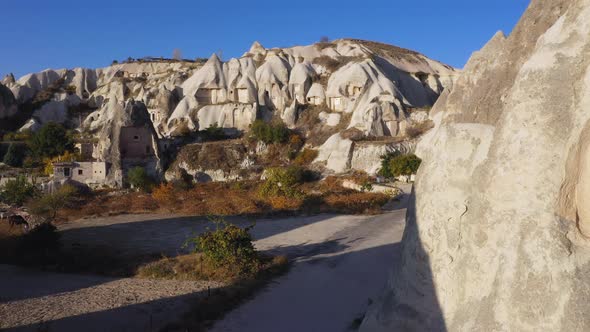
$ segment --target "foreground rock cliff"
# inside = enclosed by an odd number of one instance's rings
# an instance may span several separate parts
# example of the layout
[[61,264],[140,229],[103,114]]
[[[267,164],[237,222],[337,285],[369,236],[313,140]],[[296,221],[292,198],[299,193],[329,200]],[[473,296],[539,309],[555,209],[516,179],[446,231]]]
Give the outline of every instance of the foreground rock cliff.
[[415,189],[415,207],[410,208],[402,248],[400,264],[396,266],[383,297],[367,314],[361,331],[590,331],[590,184],[590,32],[590,0],[552,1],[534,0],[510,37],[505,38],[500,32],[480,51],[473,56],[452,92],[441,97],[433,110],[436,127],[419,145],[419,154],[424,160]]

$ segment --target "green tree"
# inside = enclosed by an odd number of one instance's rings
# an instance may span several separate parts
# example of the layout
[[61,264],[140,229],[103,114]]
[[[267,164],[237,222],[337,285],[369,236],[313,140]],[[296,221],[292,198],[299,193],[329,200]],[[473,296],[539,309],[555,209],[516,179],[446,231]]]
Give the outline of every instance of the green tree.
[[30,147],[35,157],[40,158],[49,158],[61,155],[68,151],[73,152],[74,148],[74,141],[72,137],[62,125],[50,122],[41,127],[41,129],[32,136],[29,142]]
[[127,178],[128,183],[133,187],[146,192],[150,191],[154,184],[153,180],[147,173],[144,168],[140,167],[134,167],[128,171]]
[[17,145],[13,143],[11,143],[8,148],[6,154],[4,155],[3,162],[7,165],[14,167],[20,167],[22,166],[25,155],[25,150],[26,150],[23,145]]
[[13,179],[7,181],[4,186],[0,188],[0,196],[1,200],[8,204],[22,206],[25,201],[38,195],[38,190],[35,185],[29,182],[24,175],[20,175]]

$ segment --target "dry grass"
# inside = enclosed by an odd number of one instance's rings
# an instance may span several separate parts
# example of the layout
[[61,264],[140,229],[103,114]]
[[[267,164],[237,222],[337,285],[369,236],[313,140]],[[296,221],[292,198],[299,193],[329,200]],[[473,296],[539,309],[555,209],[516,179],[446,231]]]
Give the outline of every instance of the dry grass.
[[[245,279],[235,280],[228,286],[214,290],[205,298],[195,300],[190,311],[184,315],[181,321],[165,327],[164,331],[207,331],[215,321],[222,318],[228,312],[234,309],[253,296],[260,290],[267,286],[272,280],[286,273],[289,269],[290,265],[286,257],[282,256],[264,258],[263,266],[255,277]],[[192,258],[187,261],[198,262],[198,259]],[[166,262],[167,265],[175,263]]]
[[[242,278],[232,266],[223,266],[219,267],[213,264],[208,260],[204,258],[202,254],[194,253],[170,258],[166,257],[138,268],[136,276],[142,278],[158,279],[181,280],[205,280],[227,282],[237,282]],[[284,256],[277,256],[273,257],[262,257],[258,270],[263,271],[268,270],[273,268],[284,267],[288,266],[288,259]]]
[[[260,196],[260,187],[263,182],[257,181],[215,182],[197,184],[194,188],[184,189],[168,185],[157,187],[151,195],[134,192],[124,192],[116,193],[104,191],[83,197],[72,207],[60,210],[58,214],[58,223],[66,221],[90,217],[126,214],[157,213],[174,213],[179,215],[202,216],[216,215],[223,216],[237,215],[250,216],[268,216],[289,214],[328,212],[361,214],[366,213],[374,213],[378,211],[377,207],[387,196],[380,197],[370,193],[359,193],[341,186],[342,177],[329,177],[321,181],[310,182],[299,185],[298,190],[302,192],[302,197],[290,198],[277,196],[265,197]],[[353,204],[345,208],[338,202],[344,202],[348,200]]]
[[329,137],[346,129],[350,122],[353,113],[341,113],[341,119],[338,125],[333,127],[325,125],[320,121],[319,116],[320,112],[333,113],[325,104],[320,105],[303,105],[299,111],[299,115],[296,124],[297,131],[307,133],[306,138],[306,143],[316,147],[322,145]]
[[427,120],[427,121],[417,124],[407,128],[406,131],[406,136],[411,139],[416,138],[421,136],[427,132],[431,129],[434,128],[434,122],[431,120]]
[[319,50],[323,50],[327,48],[335,48],[337,45],[335,43],[329,42],[319,42],[313,45]]
[[299,153],[293,161],[294,164],[300,166],[306,166],[311,164],[317,157],[319,153],[317,150],[309,149],[305,149]]
[[94,216],[117,215],[131,213],[149,213],[158,210],[158,205],[155,199],[149,194],[134,192],[125,192],[97,191],[95,193],[80,197],[77,203],[72,207],[63,209],[58,212],[57,219],[57,223],[64,221],[72,220]]
[[382,212],[381,207],[389,201],[390,197],[382,193],[373,193],[349,192],[351,193],[339,194],[329,194],[323,199],[331,211],[340,213],[355,214],[377,214]]
[[321,56],[313,59],[313,63],[325,67],[329,72],[333,73],[347,64],[351,62],[359,62],[364,60],[365,58],[361,56],[352,57],[346,56],[340,56],[336,58],[333,58],[329,56]]

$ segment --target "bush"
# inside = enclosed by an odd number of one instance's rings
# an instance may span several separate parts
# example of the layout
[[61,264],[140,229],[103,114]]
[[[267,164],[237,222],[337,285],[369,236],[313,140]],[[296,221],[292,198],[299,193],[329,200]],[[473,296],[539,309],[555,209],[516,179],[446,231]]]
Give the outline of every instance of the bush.
[[193,246],[195,252],[202,253],[207,260],[217,267],[225,266],[237,268],[240,274],[245,274],[256,273],[260,263],[258,254],[254,247],[252,237],[249,231],[255,226],[252,225],[243,229],[235,225],[228,223],[221,218],[210,218],[216,224],[216,230],[213,231],[209,230],[198,236],[187,241],[186,246]]
[[290,167],[271,168],[267,169],[266,180],[260,187],[260,194],[264,197],[268,197],[281,196],[293,198],[300,198],[302,194],[298,187],[302,182],[303,184],[305,177],[305,172],[302,167],[294,166],[288,166]]
[[168,182],[167,184],[162,184],[154,189],[152,193],[152,196],[161,207],[172,207],[176,205],[178,201],[177,193],[173,184]]
[[25,150],[22,146],[18,146],[15,144],[10,144],[5,155],[4,154],[3,162],[7,165],[14,167],[20,167],[23,165],[23,161],[25,156]]
[[35,185],[29,182],[24,175],[19,175],[14,179],[8,180],[2,188],[0,188],[0,199],[6,203],[12,205],[22,206],[24,202],[31,198],[35,197],[38,193],[38,190]]
[[217,123],[214,123],[203,131],[202,130],[203,136],[203,138],[208,141],[222,140],[227,138],[223,128],[219,127]]
[[128,183],[134,188],[138,189],[145,192],[149,192],[153,186],[154,182],[152,178],[148,175],[144,168],[140,167],[134,167],[128,171],[127,178]]
[[268,144],[275,143],[285,143],[290,139],[291,132],[283,123],[274,125],[266,123],[262,120],[256,120],[251,126],[251,134],[254,139],[258,140]]
[[71,209],[74,199],[78,193],[78,189],[70,185],[64,185],[53,193],[44,194],[36,200],[30,201],[27,206],[31,214],[53,221],[56,217],[59,210],[63,208],[70,207]]
[[389,154],[381,157],[382,161],[382,168],[380,169],[379,174],[387,178],[392,178],[404,175],[408,176],[416,173],[421,163],[421,159],[413,154],[407,154],[403,155],[397,154]]
[[293,162],[297,165],[300,166],[305,166],[310,164],[316,159],[318,155],[318,151],[317,150],[309,149],[305,149],[299,153],[296,157]]
[[50,122],[41,127],[41,129],[31,137],[29,144],[34,155],[38,158],[43,158],[48,157],[50,158],[62,155],[67,151],[74,152],[74,140],[62,125]]

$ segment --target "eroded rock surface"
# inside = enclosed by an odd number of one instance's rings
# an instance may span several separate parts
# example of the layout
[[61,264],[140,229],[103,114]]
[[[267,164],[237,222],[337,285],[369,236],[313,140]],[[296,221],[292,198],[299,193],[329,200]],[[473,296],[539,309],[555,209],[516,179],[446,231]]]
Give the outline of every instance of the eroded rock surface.
[[436,126],[419,144],[418,154],[423,160],[415,190],[415,205],[408,213],[400,267],[396,266],[382,297],[367,314],[360,331],[590,331],[590,265],[590,225],[588,177],[589,172],[590,112],[590,0],[554,1],[534,0],[512,34],[507,38],[499,32],[480,52],[475,53],[451,92],[440,98],[432,111]]

